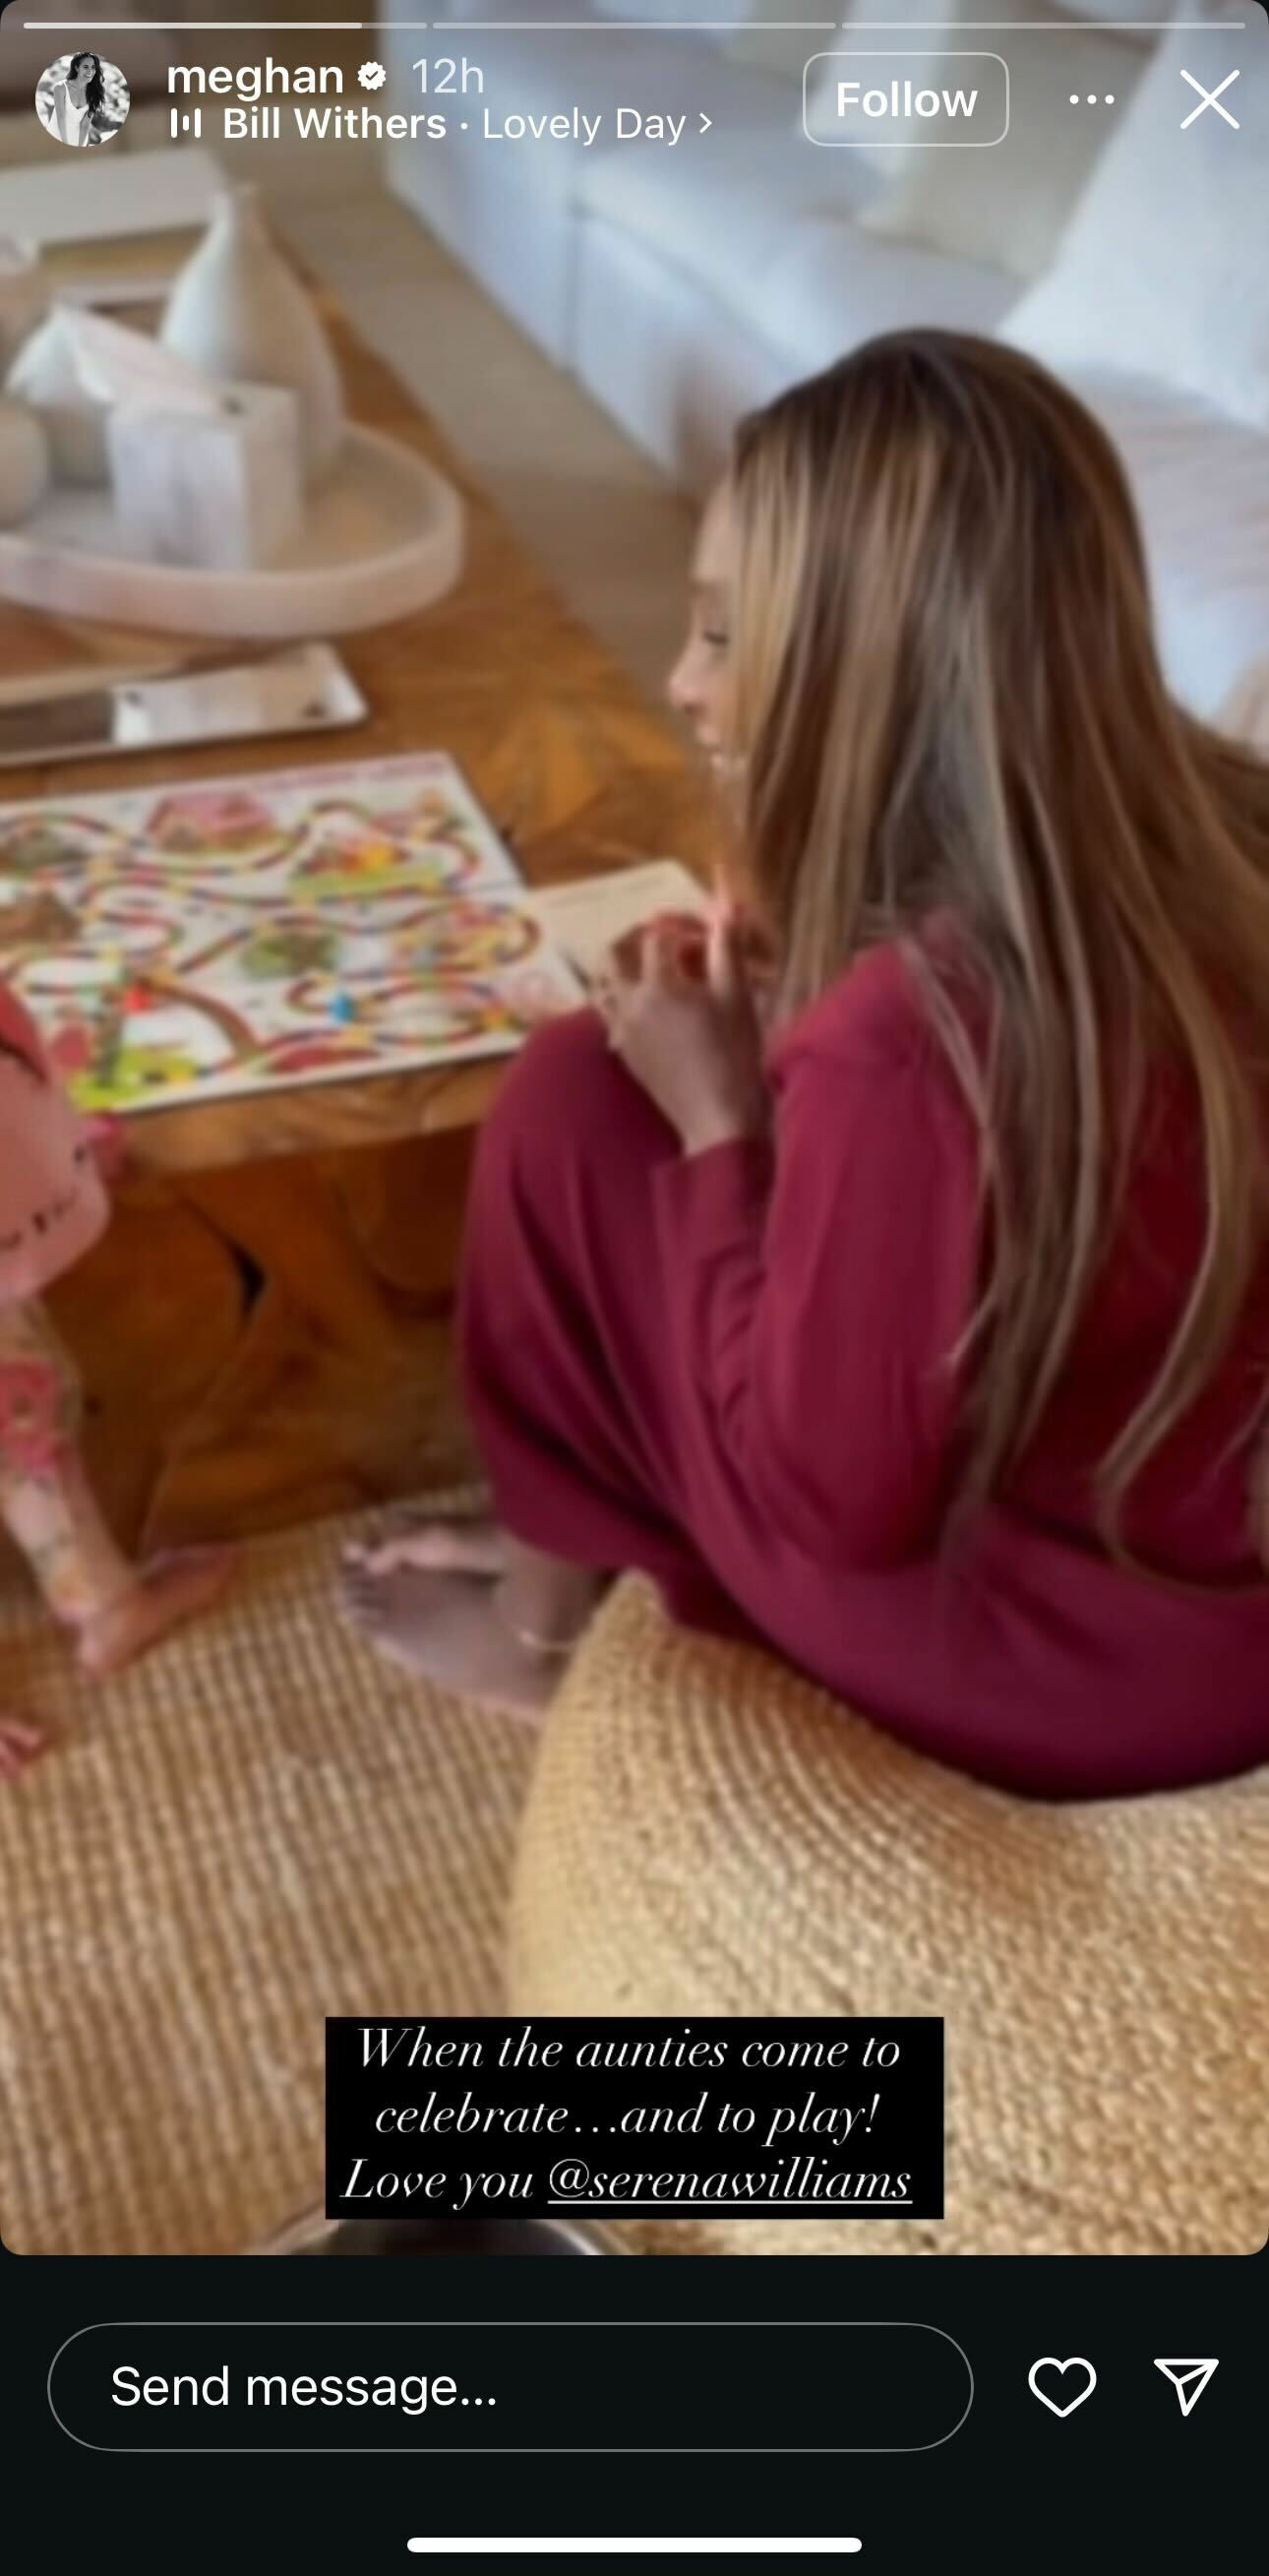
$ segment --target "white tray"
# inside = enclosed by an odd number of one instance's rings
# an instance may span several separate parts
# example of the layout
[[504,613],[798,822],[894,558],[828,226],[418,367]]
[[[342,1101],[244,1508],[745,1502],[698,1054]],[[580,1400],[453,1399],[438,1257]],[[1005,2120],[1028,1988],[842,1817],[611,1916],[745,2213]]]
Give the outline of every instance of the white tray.
[[110,490],[58,487],[35,514],[16,528],[0,529],[0,595],[47,612],[163,631],[266,640],[349,633],[378,626],[426,606],[452,588],[462,566],[463,512],[458,492],[413,450],[377,432],[350,427],[341,460],[313,498],[302,530],[275,563],[256,573],[224,573],[154,563],[129,553],[113,514]]

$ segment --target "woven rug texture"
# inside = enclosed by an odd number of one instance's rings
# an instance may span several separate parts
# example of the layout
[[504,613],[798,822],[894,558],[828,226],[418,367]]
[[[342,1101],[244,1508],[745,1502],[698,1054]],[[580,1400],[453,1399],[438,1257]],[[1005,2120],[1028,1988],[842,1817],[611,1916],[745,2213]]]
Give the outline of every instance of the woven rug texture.
[[379,1661],[334,1612],[339,1543],[361,1523],[343,1521],[253,1543],[226,1604],[107,1685],[89,1686],[7,1562],[0,1594],[0,1674],[7,1703],[58,1725],[58,1746],[0,1798],[0,2230],[18,2253],[213,2253],[247,2249],[321,2196],[323,2019],[326,2014],[475,2014],[500,2009],[505,1890],[534,1745],[529,1731],[443,1696]]

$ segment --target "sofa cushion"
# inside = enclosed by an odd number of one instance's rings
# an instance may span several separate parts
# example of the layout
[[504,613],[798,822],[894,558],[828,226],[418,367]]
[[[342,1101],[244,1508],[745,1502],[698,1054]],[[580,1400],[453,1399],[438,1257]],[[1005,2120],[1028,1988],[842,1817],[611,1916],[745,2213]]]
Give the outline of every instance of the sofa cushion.
[[788,94],[773,86],[767,117],[742,127],[721,125],[702,138],[689,156],[685,146],[664,156],[618,148],[590,156],[578,182],[580,211],[633,236],[643,247],[725,304],[748,311],[766,273],[787,249],[791,231],[801,220],[821,218],[838,225],[876,189],[875,175],[860,162],[854,169],[837,167],[836,158],[799,146],[791,127]]
[[[721,133],[780,120],[787,138],[793,115],[788,86],[729,62],[717,47],[650,27],[625,34],[617,26],[579,25],[563,49],[530,26],[501,26],[479,54],[485,87],[467,132],[451,131],[443,148],[448,158],[479,156],[484,183],[492,188],[512,176],[522,189],[570,199],[595,163],[609,155],[648,166],[655,182],[670,182],[683,166],[703,170]],[[485,136],[485,124],[498,129],[509,115],[558,117],[573,108],[605,120],[593,145],[574,139],[519,143]],[[619,107],[687,117],[687,127],[677,145],[615,139],[615,116]],[[506,17],[541,18],[541,0],[518,0]],[[712,120],[708,132],[700,131],[700,114]]]
[[595,173],[587,186],[587,209],[615,224],[622,213],[624,231],[696,285],[770,349],[784,354],[796,375],[825,365],[881,330],[899,330],[908,322],[941,322],[952,330],[992,331],[1008,306],[1013,286],[1000,270],[898,242],[870,242],[850,220],[847,208],[798,215],[760,184],[717,192],[705,221],[698,205],[698,222],[673,229],[655,183],[617,188],[609,173]]
[[583,214],[625,233],[741,321],[761,340],[802,368],[818,367],[874,332],[917,322],[993,331],[1016,290],[996,267],[941,257],[925,248],[868,240],[850,218],[878,188],[876,174],[861,155],[797,149],[785,116],[770,116],[766,125],[708,135],[692,160],[673,155],[656,168],[651,155],[614,151],[594,160],[579,179],[579,206]]
[[[1152,376],[1209,401],[1245,423],[1269,431],[1269,266],[1252,248],[1263,230],[1269,145],[1269,60],[1264,45],[1230,33],[1210,36],[1179,27],[1163,39],[1077,210],[1052,266],[1009,318],[1007,337],[1067,371],[1111,369]],[[1196,121],[1181,134],[1182,73],[1196,67],[1213,86],[1237,66],[1240,74],[1224,105],[1238,118],[1238,133],[1194,98]]]
[[788,354],[799,370],[818,369],[876,333],[927,324],[986,334],[994,329],[1011,295],[1010,282],[998,268],[942,256],[922,247],[872,240],[847,221],[816,218],[789,228],[777,258],[768,266],[743,305],[750,324],[771,346]]
[[[1028,279],[1042,271],[1056,249],[1062,229],[1113,127],[1104,106],[1071,110],[1070,93],[1126,101],[1149,60],[1139,43],[1074,23],[1057,41],[1051,36],[1004,38],[962,24],[976,18],[981,0],[951,0],[940,33],[914,42],[930,50],[909,66],[914,79],[936,76],[930,57],[939,50],[989,50],[1006,54],[1010,79],[1009,132],[996,148],[930,148],[922,143],[888,153],[878,164],[893,175],[862,218],[865,228],[885,238],[915,241],[972,260],[992,262]],[[1031,16],[1053,20],[1053,9],[1030,0]],[[1025,20],[1028,8],[1014,0],[1011,13]]]
[[1269,685],[1269,440],[1183,393],[1151,382],[1110,375],[1073,378],[1074,386],[1110,431],[1128,468],[1146,538],[1165,665],[1172,690],[1196,712],[1263,741]]

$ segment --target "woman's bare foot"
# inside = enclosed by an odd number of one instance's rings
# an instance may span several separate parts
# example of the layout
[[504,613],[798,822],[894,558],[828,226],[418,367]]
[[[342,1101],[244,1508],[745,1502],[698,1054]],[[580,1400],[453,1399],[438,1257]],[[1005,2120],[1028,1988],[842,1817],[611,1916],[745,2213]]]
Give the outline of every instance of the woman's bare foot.
[[138,1570],[134,1584],[107,1609],[83,1625],[78,1632],[78,1654],[81,1667],[96,1678],[108,1677],[143,1655],[178,1626],[208,1610],[223,1592],[233,1572],[234,1556],[230,1549],[206,1547],[186,1550],[162,1556]]
[[519,1639],[499,1608],[499,1586],[486,1575],[461,1570],[422,1568],[415,1557],[378,1571],[366,1563],[347,1563],[341,1588],[344,1611],[378,1652],[410,1672],[460,1696],[474,1697],[523,1719],[540,1717],[562,1676],[568,1656],[538,1652]]
[[17,1778],[49,1749],[49,1739],[36,1728],[16,1718],[0,1713],[0,1782],[6,1782]]
[[378,1576],[411,1567],[424,1572],[458,1572],[494,1580],[506,1570],[507,1544],[503,1531],[490,1520],[425,1518],[410,1510],[388,1516],[376,1537],[349,1543],[344,1552],[346,1562]]

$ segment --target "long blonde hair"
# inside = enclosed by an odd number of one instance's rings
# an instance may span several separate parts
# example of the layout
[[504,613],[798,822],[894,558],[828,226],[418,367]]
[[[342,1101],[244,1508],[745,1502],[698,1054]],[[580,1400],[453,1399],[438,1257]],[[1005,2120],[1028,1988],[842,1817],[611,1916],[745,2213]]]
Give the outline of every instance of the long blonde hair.
[[[732,723],[744,800],[745,866],[780,947],[784,1014],[813,1000],[877,939],[907,939],[953,1071],[972,1106],[982,1137],[984,1278],[970,1336],[963,1505],[982,1501],[1016,1463],[1053,1395],[1122,1197],[1147,1068],[1164,1050],[1192,1079],[1206,1180],[1206,1241],[1162,1366],[1098,1470],[1099,1516],[1112,1547],[1129,1482],[1211,1380],[1233,1339],[1269,1229],[1263,1046],[1269,1027],[1269,768],[1183,714],[1168,696],[1155,649],[1142,541],[1113,446],[1084,408],[1038,365],[1001,345],[923,330],[876,340],[741,425],[730,479],[738,548]],[[955,921],[955,965],[916,933],[939,914]]]

